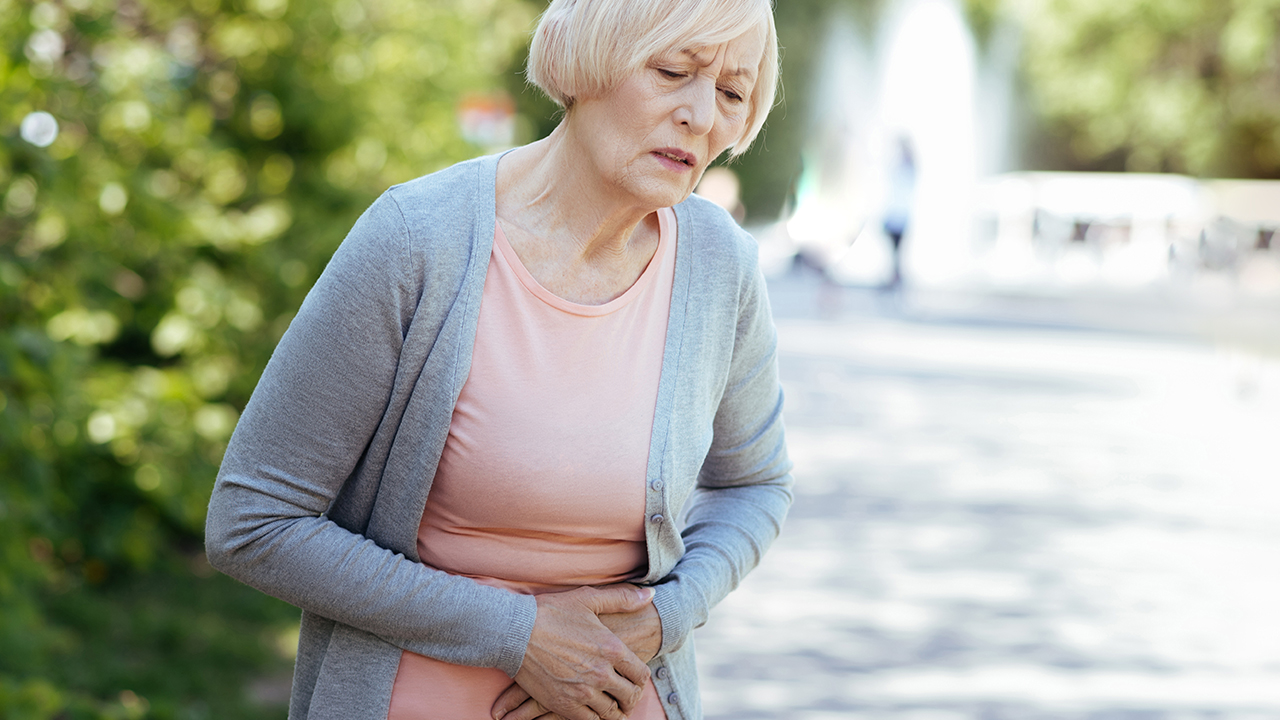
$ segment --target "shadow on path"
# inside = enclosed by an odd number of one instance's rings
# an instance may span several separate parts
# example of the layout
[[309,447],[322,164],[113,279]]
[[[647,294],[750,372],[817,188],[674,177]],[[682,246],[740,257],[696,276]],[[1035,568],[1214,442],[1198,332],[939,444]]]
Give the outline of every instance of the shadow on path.
[[756,572],[715,611],[697,637],[708,718],[1058,719],[1231,720],[1280,718],[1280,522],[1280,487],[1275,451],[1280,430],[1280,365],[1259,360],[1248,392],[1241,392],[1238,366],[1213,348],[1175,333],[1151,334],[1027,323],[922,320],[879,308],[874,297],[832,319],[818,318],[781,293],[779,305],[780,360],[798,497],[783,536]]

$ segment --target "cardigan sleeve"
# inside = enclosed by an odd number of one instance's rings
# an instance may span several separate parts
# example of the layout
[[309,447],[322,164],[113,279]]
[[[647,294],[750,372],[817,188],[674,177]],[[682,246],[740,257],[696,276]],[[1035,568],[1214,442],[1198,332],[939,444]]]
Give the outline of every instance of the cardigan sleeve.
[[779,532],[792,500],[791,464],[787,456],[781,410],[783,398],[777,371],[777,338],[770,311],[764,277],[753,261],[739,288],[738,315],[728,375],[713,419],[711,444],[698,476],[697,485],[685,509],[685,527],[682,533],[685,552],[672,571],[655,586],[654,603],[662,623],[662,654],[679,648],[694,629],[705,623],[710,609],[735,588],[760,559]]
[[437,571],[384,548],[355,529],[342,528],[325,515],[349,477],[360,471],[366,448],[387,411],[406,330],[422,291],[413,269],[407,226],[393,197],[385,194],[358,220],[303,303],[270,359],[229,443],[210,501],[206,527],[206,551],[213,567],[271,595],[319,615],[369,632],[403,648],[458,664],[499,668],[514,676],[520,667],[536,610],[533,599]]

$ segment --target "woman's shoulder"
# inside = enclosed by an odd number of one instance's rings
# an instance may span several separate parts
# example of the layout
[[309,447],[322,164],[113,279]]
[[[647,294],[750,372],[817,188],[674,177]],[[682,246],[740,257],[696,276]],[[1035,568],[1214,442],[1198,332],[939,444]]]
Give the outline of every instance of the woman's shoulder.
[[351,251],[370,258],[379,257],[399,262],[422,282],[430,274],[465,270],[473,253],[484,248],[485,228],[491,237],[494,211],[493,194],[493,174],[497,157],[487,156],[462,162],[406,182],[391,186],[378,197],[361,216],[344,244],[352,246]]
[[[476,264],[475,257],[488,257],[486,238],[491,242],[493,217],[492,190],[485,194],[484,185],[492,186],[491,157],[466,161],[387,189],[361,215],[329,261],[325,274],[345,278],[340,285],[375,291],[395,291],[410,299],[423,296],[424,288],[440,288],[445,301],[449,301]],[[408,301],[404,307],[416,307],[416,301]],[[409,315],[400,318],[407,323]]]
[[697,195],[692,195],[675,207],[681,235],[689,238],[697,253],[713,261],[711,267],[718,266],[722,269],[735,268],[740,275],[753,275],[758,265],[758,245],[755,239],[735,221],[729,213],[714,203]]
[[[486,206],[485,199],[489,200],[487,206],[491,208],[497,156],[485,156],[460,162],[445,168],[390,187],[384,194],[385,198],[391,199],[412,226],[416,220],[431,218],[437,221],[444,219],[470,222],[475,211],[484,211]],[[446,211],[456,211],[466,209],[473,211],[464,215],[449,215]]]

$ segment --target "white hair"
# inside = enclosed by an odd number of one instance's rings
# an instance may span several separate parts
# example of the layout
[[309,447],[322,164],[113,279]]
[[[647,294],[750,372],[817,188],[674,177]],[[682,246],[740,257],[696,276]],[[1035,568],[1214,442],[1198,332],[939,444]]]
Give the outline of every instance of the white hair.
[[674,49],[693,49],[726,43],[762,26],[766,29],[766,42],[751,95],[748,119],[743,133],[730,148],[732,157],[744,153],[760,131],[775,100],[779,72],[777,38],[770,0],[553,0],[539,19],[531,44],[526,78],[562,107],[570,110],[576,98],[608,91],[657,56]]

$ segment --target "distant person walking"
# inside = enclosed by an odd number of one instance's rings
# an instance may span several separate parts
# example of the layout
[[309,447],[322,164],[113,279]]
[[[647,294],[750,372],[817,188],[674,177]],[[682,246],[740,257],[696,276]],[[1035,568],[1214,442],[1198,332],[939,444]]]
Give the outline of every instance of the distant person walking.
[[884,288],[887,292],[900,290],[903,282],[902,263],[902,242],[910,223],[913,205],[917,172],[913,149],[909,138],[901,135],[897,140],[896,155],[889,173],[888,191],[883,220],[883,230],[892,243],[892,276]]

